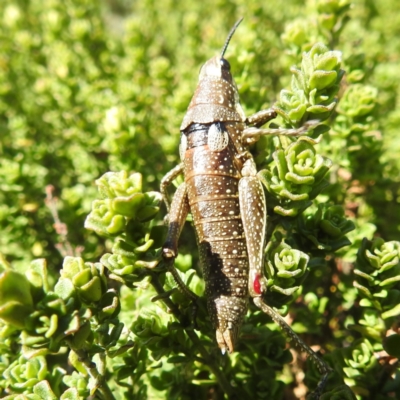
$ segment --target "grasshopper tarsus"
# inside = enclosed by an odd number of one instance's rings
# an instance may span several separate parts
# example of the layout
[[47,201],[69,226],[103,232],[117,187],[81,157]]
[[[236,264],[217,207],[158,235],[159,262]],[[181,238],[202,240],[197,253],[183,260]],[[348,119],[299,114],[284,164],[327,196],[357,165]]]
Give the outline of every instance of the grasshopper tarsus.
[[329,371],[324,374],[321,378],[318,384],[316,389],[308,394],[306,398],[308,399],[306,400],[319,400],[323,392],[327,382],[329,376],[332,371],[330,368]]

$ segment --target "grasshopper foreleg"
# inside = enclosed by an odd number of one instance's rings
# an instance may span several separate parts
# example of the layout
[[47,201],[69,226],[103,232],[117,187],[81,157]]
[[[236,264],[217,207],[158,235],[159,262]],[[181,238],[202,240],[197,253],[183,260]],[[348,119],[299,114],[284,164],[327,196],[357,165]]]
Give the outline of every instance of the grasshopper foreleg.
[[275,118],[276,118],[277,114],[275,110],[271,108],[272,109],[268,109],[262,110],[246,118],[246,124],[258,128],[260,127],[269,121]]
[[183,163],[180,163],[175,167],[171,170],[162,178],[160,186],[160,191],[168,212],[170,211],[170,203],[168,194],[167,189],[169,185],[173,182],[173,180],[183,173]]
[[301,127],[293,129],[281,128],[272,128],[264,129],[256,127],[248,127],[244,129],[242,137],[243,141],[249,143],[253,143],[257,141],[261,135],[268,136],[277,136],[281,135],[294,137],[304,135],[308,131],[317,126],[321,122],[318,120],[311,120],[304,123]]

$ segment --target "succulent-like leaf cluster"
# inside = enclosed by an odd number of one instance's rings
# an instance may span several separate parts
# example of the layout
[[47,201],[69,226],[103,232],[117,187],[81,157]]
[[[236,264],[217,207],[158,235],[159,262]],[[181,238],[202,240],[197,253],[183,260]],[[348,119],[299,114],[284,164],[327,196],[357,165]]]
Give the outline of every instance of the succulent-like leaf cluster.
[[309,259],[308,255],[299,250],[293,249],[287,244],[283,242],[279,243],[279,242],[270,241],[266,248],[266,267],[268,286],[268,291],[277,292],[289,296],[295,292],[299,288],[304,276]]
[[340,361],[344,375],[345,375],[344,380],[347,385],[355,388],[358,395],[369,396],[369,391],[361,387],[376,384],[375,376],[368,378],[372,380],[368,384],[365,377],[372,371],[377,370],[376,367],[378,362],[374,354],[375,349],[367,338],[358,340],[348,348],[343,351],[343,359]]
[[312,204],[311,200],[313,200],[322,190],[328,186],[328,182],[324,178],[332,164],[330,160],[318,154],[314,148],[312,139],[304,137],[291,144],[285,149],[276,150],[273,154],[274,161],[272,170],[264,170],[259,173],[264,184],[273,196],[274,204],[279,203],[274,206],[274,211],[279,214],[285,216],[295,216]]
[[394,317],[400,315],[400,243],[396,241],[386,242],[382,238],[378,238],[371,241],[364,239],[357,258],[357,267],[354,271],[357,277],[355,286],[359,291],[363,298],[359,305],[365,307],[371,307],[382,312],[382,318],[385,319]]
[[[122,331],[124,325],[113,320],[121,310],[118,294],[112,289],[107,289],[107,282],[104,272],[104,267],[99,263],[85,263],[80,257],[67,257],[60,273],[61,277],[54,286],[49,282],[46,262],[42,260],[33,261],[24,274],[8,268],[0,274],[0,302],[1,336],[4,341],[15,341],[16,333],[20,338],[21,356],[8,364],[3,373],[5,379],[0,386],[8,391],[16,390],[34,399],[41,396],[52,399],[79,399],[97,389],[101,380],[96,369],[90,366],[90,358],[93,354],[103,352],[115,346]],[[66,354],[62,347],[69,346],[69,359],[72,365],[84,375],[67,375],[65,370],[49,368],[46,356],[53,354]],[[61,394],[53,391],[52,386],[61,381],[72,389]]]
[[[302,362],[302,357],[285,349],[285,339],[265,315],[251,306],[242,329],[237,351],[228,357],[218,354],[202,296],[197,303],[197,319],[189,298],[176,289],[176,284],[160,261],[159,253],[166,231],[158,211],[159,193],[143,191],[143,186],[155,191],[162,176],[178,162],[178,128],[194,90],[198,67],[222,46],[221,39],[243,12],[244,4],[204,0],[200,6],[194,2],[129,2],[117,0],[107,3],[88,0],[19,2],[10,0],[0,2],[0,131],[0,397],[12,400],[69,399],[169,399],[238,397],[277,400],[290,396],[306,397],[304,386],[314,388],[319,378],[317,369]],[[376,13],[378,3],[343,0],[290,1],[245,2],[247,15],[226,51],[246,115],[272,105],[280,88],[284,88],[275,107],[280,116],[278,124],[292,129],[316,119],[320,123],[300,139],[261,137],[252,150],[267,190],[268,209],[266,271],[269,286],[264,299],[272,306],[290,313],[293,328],[299,335],[306,333],[306,342],[320,345],[324,359],[335,369],[320,400],[337,399],[395,399],[400,389],[398,361],[400,356],[398,264],[399,188],[398,136],[400,87],[397,59],[399,1],[389,0]],[[176,261],[181,279],[200,297],[205,286],[198,271],[196,241],[184,231]],[[42,201],[46,185],[52,185],[53,198]],[[105,171],[112,171],[97,180],[98,196],[92,182]],[[394,240],[371,239],[375,233]]]
[[330,252],[334,252],[343,247],[352,244],[345,235],[355,228],[354,222],[346,218],[343,207],[334,205],[319,204],[315,213],[308,215],[302,215],[297,218],[298,226],[298,232],[303,236],[312,242],[312,247],[317,250],[322,250]]
[[117,173],[111,172],[106,173],[96,181],[100,195],[100,199],[93,202],[92,209],[85,222],[85,227],[95,231],[101,235],[116,235],[124,232],[127,225],[131,220],[143,222],[153,219],[159,209],[158,205],[162,197],[156,192],[142,193],[142,174],[136,173],[128,176],[127,171],[122,171]]
[[[151,227],[146,222],[154,218],[158,211],[161,195],[157,192],[142,193],[142,176],[138,173],[128,175],[124,170],[118,173],[108,172],[96,181],[98,188],[100,200],[95,200],[92,205],[92,210],[86,219],[85,226],[100,234],[111,234],[115,235],[126,233],[118,238],[112,248],[112,253],[105,253],[99,261],[112,273],[112,277],[117,277],[122,283],[126,277],[132,281],[135,275],[134,270],[138,273],[135,279],[142,279],[141,268],[156,268],[160,258],[155,254],[154,249],[160,246],[164,230],[160,227]],[[113,221],[118,221],[118,229],[111,228],[115,226]]]
[[356,324],[349,323],[347,327],[360,333],[362,337],[354,342],[348,348],[334,354],[334,359],[336,363],[336,370],[343,376],[345,383],[351,387],[360,396],[371,396],[373,388],[379,385],[380,368],[378,360],[375,355],[376,353],[386,354],[387,359],[399,357],[398,346],[400,342],[400,336],[396,333],[390,331],[394,318],[400,314],[399,305],[400,298],[399,281],[400,271],[399,252],[400,242],[386,242],[378,238],[371,241],[364,239],[358,253],[356,268],[354,272],[356,279],[353,286],[357,289],[361,314]]
[[[275,212],[283,216],[295,216],[310,206],[312,202],[321,191],[328,186],[328,182],[324,179],[332,165],[331,160],[316,152],[315,145],[320,141],[304,136],[293,142],[286,143],[281,140],[279,148],[272,154],[273,161],[267,170],[259,172],[261,177],[271,196],[272,204]],[[336,104],[339,85],[344,73],[341,67],[341,53],[337,51],[331,51],[324,45],[319,43],[313,46],[311,50],[303,54],[302,62],[300,69],[292,67],[292,77],[291,90],[281,90],[280,100],[276,106],[276,111],[281,115],[287,126],[300,126],[306,121],[315,119],[322,122],[330,117]],[[314,131],[319,134],[326,132],[329,128],[325,125],[320,124]]]
[[291,70],[293,75],[291,85],[291,90],[282,90],[280,96],[280,100],[278,104],[280,114],[291,121],[302,121],[314,119],[325,120],[330,116],[337,102],[337,95],[339,88],[339,84],[344,74],[344,70],[341,69],[341,62],[342,56],[340,51],[330,51],[324,44],[318,43],[313,46],[311,50],[303,55],[303,57],[300,69],[293,67]]

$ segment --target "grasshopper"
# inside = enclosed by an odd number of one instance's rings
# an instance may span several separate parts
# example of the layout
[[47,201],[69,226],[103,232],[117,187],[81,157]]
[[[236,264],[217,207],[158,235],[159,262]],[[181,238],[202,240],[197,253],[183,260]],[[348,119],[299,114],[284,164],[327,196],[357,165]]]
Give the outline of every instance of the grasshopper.
[[[161,191],[169,213],[169,227],[166,241],[162,249],[163,257],[180,289],[195,301],[197,296],[186,287],[173,266],[173,262],[178,252],[178,240],[188,213],[192,214],[206,288],[207,307],[216,335],[216,341],[222,353],[234,351],[242,323],[248,309],[249,296],[255,305],[272,318],[314,361],[323,376],[316,392],[321,392],[330,369],[294,332],[276,311],[263,302],[262,296],[267,286],[263,271],[267,215],[264,190],[249,148],[261,135],[286,135],[295,136],[303,134],[310,129],[310,123],[297,129],[262,129],[262,125],[278,116],[274,109],[262,110],[247,118],[240,104],[238,91],[230,70],[230,64],[224,57],[229,42],[241,20],[234,25],[228,36],[220,54],[207,61],[201,69],[198,84],[180,128],[181,136],[179,150],[181,162],[164,177],[161,183]],[[171,206],[168,199],[167,188],[175,178],[184,174],[184,182],[176,189]]]

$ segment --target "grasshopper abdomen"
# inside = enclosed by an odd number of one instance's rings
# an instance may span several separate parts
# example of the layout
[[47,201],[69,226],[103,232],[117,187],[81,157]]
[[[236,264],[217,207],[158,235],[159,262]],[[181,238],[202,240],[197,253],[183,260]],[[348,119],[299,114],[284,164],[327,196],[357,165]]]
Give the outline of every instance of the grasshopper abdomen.
[[[244,231],[240,211],[238,186],[241,176],[235,161],[235,150],[233,144],[223,138],[225,133],[229,139],[229,134],[223,122],[213,124],[192,124],[182,133],[186,138],[186,147],[183,160],[184,164],[184,173],[189,205],[196,231],[199,249],[199,253],[206,285],[206,292],[208,308],[211,319],[216,331],[217,341],[220,348],[232,352],[244,317],[247,311],[248,303],[248,259]],[[210,136],[222,136],[212,139],[215,143],[209,146]]]

